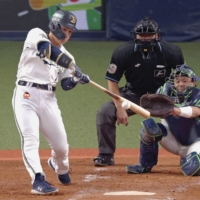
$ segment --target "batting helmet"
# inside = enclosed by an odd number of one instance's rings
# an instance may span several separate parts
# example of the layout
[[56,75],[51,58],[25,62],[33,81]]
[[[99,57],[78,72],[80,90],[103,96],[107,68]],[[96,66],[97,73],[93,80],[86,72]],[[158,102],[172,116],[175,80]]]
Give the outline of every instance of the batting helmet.
[[66,37],[64,33],[63,33],[61,29],[61,25],[68,28],[75,30],[77,30],[75,26],[76,26],[77,19],[75,15],[68,11],[58,10],[53,15],[49,23],[49,26],[48,26],[50,30],[57,39],[61,40],[65,38]]

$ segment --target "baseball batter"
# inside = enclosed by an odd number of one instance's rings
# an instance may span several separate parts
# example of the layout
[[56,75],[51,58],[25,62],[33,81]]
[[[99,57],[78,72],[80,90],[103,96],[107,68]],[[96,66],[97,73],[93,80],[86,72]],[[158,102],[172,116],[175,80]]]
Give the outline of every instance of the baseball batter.
[[[176,155],[180,156],[180,163],[182,172],[186,176],[200,175],[200,105],[200,89],[196,88],[196,84],[197,78],[193,70],[189,67],[185,65],[182,65],[172,72],[170,78],[158,91],[158,93],[164,94],[172,98],[175,104],[175,106],[171,114],[165,118],[161,120],[161,123],[157,123],[151,118],[143,121],[144,128],[141,129],[140,134],[141,141],[140,142],[140,164],[129,166],[127,166],[126,171],[129,173],[143,173],[150,172],[153,166],[157,164],[158,154],[158,141],[160,141],[161,146],[168,151]],[[157,138],[153,136],[158,135]]]
[[48,194],[57,193],[58,189],[50,185],[46,180],[46,176],[42,168],[38,151],[39,149],[39,133],[42,133],[52,149],[51,153],[52,157],[48,161],[49,166],[54,170],[59,181],[65,185],[70,183],[68,154],[69,148],[67,137],[60,110],[57,104],[57,101],[55,93],[57,83],[61,81],[62,90],[69,90],[75,87],[79,81],[82,84],[89,82],[89,77],[81,72],[81,68],[76,67],[74,57],[64,48],[63,44],[67,42],[71,36],[74,29],[76,29],[76,17],[71,12],[59,10],[52,17],[49,24],[50,33],[46,34],[43,30],[36,28],[30,30],[24,43],[24,46],[18,66],[16,85],[13,96],[12,102],[16,124],[21,137],[21,145],[23,160],[27,170],[31,176],[32,182],[31,194]]

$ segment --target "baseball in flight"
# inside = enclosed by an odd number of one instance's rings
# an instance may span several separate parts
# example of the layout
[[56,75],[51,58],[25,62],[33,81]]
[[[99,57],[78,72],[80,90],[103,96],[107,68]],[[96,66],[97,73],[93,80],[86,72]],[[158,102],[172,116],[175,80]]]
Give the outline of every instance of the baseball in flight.
[[123,101],[122,103],[122,107],[127,110],[128,109],[130,108],[130,102],[128,101]]

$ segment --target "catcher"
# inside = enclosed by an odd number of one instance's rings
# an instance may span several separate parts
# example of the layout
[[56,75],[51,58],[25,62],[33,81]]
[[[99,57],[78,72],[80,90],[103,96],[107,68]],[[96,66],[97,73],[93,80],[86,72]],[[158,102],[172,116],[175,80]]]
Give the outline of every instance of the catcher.
[[162,147],[173,154],[180,156],[180,164],[182,173],[186,176],[200,175],[200,99],[200,89],[196,88],[196,81],[198,80],[193,70],[189,67],[185,65],[181,65],[172,72],[168,81],[163,86],[158,89],[157,94],[151,95],[144,95],[141,99],[141,106],[145,108],[151,112],[151,116],[161,118],[161,123],[157,123],[151,118],[142,121],[143,127],[140,132],[140,164],[125,167],[127,172],[128,173],[137,174],[150,172],[153,166],[157,164],[158,154],[158,141]]

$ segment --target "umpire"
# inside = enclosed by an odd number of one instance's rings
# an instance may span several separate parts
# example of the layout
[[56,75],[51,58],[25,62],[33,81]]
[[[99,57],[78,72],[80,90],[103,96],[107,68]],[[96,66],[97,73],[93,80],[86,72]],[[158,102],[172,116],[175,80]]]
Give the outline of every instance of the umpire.
[[[175,45],[162,40],[161,41],[162,35],[157,23],[146,16],[145,18],[139,21],[131,33],[133,40],[118,47],[113,52],[109,66],[105,77],[108,81],[108,89],[113,92],[139,105],[140,98],[143,94],[150,93],[155,93],[158,88],[165,83],[167,77],[169,77],[172,68],[175,69],[177,65],[180,65],[184,63],[183,55],[181,49]],[[121,124],[128,125],[128,117],[137,114],[129,110],[122,109],[121,103],[113,99],[112,100],[102,105],[102,107],[98,110],[96,118],[97,133],[98,139],[99,155],[94,158],[94,166],[101,166],[114,165],[114,155],[116,147],[116,123]],[[118,84],[123,75],[125,76],[126,84],[123,88],[119,88]]]

